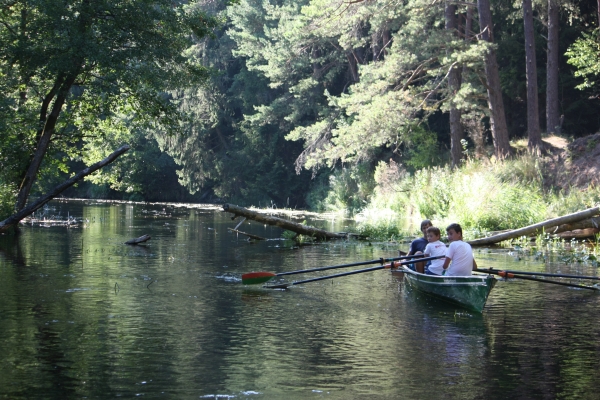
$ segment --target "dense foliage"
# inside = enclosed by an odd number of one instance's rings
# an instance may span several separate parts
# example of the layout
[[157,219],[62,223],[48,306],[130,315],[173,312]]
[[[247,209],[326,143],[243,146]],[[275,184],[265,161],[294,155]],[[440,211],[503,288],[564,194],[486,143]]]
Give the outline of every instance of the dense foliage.
[[[65,172],[101,157],[125,140],[135,146],[124,160],[69,195],[124,197],[149,200],[231,201],[248,205],[350,209],[357,211],[374,201],[383,184],[401,171],[424,191],[417,202],[448,213],[447,178],[430,185],[432,175],[453,176],[444,166],[451,161],[449,111],[457,110],[465,136],[461,144],[465,158],[478,159],[493,156],[485,67],[486,54],[496,51],[509,136],[512,141],[527,136],[525,60],[525,43],[521,2],[492,0],[493,43],[481,40],[476,3],[454,4],[421,0],[389,1],[257,0],[185,2],[185,6],[173,6],[171,1],[134,0],[62,3],[60,7],[49,7],[52,1],[13,1],[2,8],[0,68],[0,126],[3,199],[15,192],[34,147],[41,99],[73,59],[82,71],[69,93],[69,100],[51,146],[53,157],[45,159],[41,189],[50,186],[50,175]],[[560,134],[576,137],[594,133],[600,126],[598,114],[598,42],[596,5],[589,2],[559,1],[559,60]],[[547,2],[533,2],[541,127],[545,129],[546,44],[549,16]],[[81,36],[73,35],[83,14],[87,9],[94,22]],[[491,228],[508,219],[499,206],[496,216],[489,215]],[[513,188],[502,194],[508,206],[518,197]],[[22,34],[19,23],[25,22],[40,35]],[[215,20],[221,21],[213,36],[206,37]],[[450,83],[452,71],[459,71],[459,82]],[[521,219],[535,219],[539,215],[521,215]]]
[[[185,51],[196,41],[209,34],[217,23],[191,2],[176,4],[169,0],[89,0],[56,2],[51,0],[16,0],[2,2],[0,13],[0,179],[12,193],[18,188],[17,210],[23,208],[35,183],[46,190],[48,182],[60,172],[70,174],[70,162],[80,160],[88,164],[115,150],[114,143],[129,142],[139,129],[160,129],[171,134],[176,133],[184,116],[165,95],[166,91],[199,84],[207,78],[206,68],[186,55]],[[122,171],[114,180],[129,181],[128,190],[133,182],[127,175],[130,171]]]

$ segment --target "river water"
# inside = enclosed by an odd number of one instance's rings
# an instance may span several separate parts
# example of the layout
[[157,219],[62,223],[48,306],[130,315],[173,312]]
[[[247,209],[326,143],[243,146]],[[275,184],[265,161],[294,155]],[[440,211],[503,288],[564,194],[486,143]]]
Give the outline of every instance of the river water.
[[[46,215],[77,218],[78,226],[24,226],[18,239],[0,235],[0,397],[12,399],[132,398],[213,399],[504,399],[600,398],[600,296],[595,292],[527,281],[500,281],[492,291],[483,314],[473,314],[413,292],[387,271],[377,271],[274,290],[241,285],[240,274],[262,270],[279,272],[395,256],[398,245],[349,244],[342,241],[298,247],[277,239],[253,244],[227,230],[238,223],[216,209],[154,205],[83,202],[54,202]],[[480,267],[487,267],[596,275],[597,268],[520,260],[504,251],[479,250],[476,255]],[[282,230],[247,221],[238,229],[268,238],[280,238]],[[126,246],[122,242],[147,233],[153,237],[145,246]],[[314,221],[325,229],[344,230],[344,222]],[[302,279],[307,275],[293,275],[287,280]]]

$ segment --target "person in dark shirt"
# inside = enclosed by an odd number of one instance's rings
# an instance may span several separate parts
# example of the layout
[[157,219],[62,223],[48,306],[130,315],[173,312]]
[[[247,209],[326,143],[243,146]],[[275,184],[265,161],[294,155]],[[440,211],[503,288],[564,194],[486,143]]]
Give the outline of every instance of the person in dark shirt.
[[[428,228],[432,226],[431,220],[426,219],[421,222],[420,228],[422,233],[423,233],[423,237],[418,238],[412,241],[410,245],[408,255],[413,255],[419,252],[423,252],[428,243],[426,236],[427,227]],[[409,268],[416,270],[416,266],[413,264],[409,264]]]

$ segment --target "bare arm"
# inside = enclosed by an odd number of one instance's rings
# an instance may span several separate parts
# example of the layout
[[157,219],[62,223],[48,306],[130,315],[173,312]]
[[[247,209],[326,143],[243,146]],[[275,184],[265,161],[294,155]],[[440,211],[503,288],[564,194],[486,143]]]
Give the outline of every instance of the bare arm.
[[473,261],[473,269],[474,271],[477,270],[478,267],[476,262],[474,258]]
[[450,264],[451,260],[451,258],[447,257],[446,256],[444,262],[443,266],[443,270],[446,270]]

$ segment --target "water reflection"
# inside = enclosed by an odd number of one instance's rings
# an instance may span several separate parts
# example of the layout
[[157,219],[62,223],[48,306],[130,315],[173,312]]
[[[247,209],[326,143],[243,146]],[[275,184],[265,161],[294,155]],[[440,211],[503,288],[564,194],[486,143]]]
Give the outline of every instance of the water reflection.
[[[385,270],[296,286],[288,290],[271,290],[240,285],[241,273],[264,270],[278,272],[393,256],[398,248],[334,242],[298,249],[276,240],[252,244],[226,230],[235,223],[219,212],[160,205],[57,203],[55,213],[74,215],[88,222],[77,227],[25,227],[18,238],[0,236],[0,281],[4,284],[0,301],[0,354],[0,396],[13,399],[62,398],[166,397],[187,399],[224,397],[277,399],[346,398],[593,398],[600,379],[600,329],[595,322],[600,308],[598,294],[526,281],[499,282],[491,293],[484,314],[473,314],[411,291]],[[598,272],[587,267],[542,264],[526,260],[519,261],[503,253],[480,252],[477,256],[481,266],[527,270],[572,270],[589,276]],[[245,223],[243,231],[276,239],[282,233],[275,228]],[[153,239],[143,246],[124,246],[123,241],[149,233]]]

